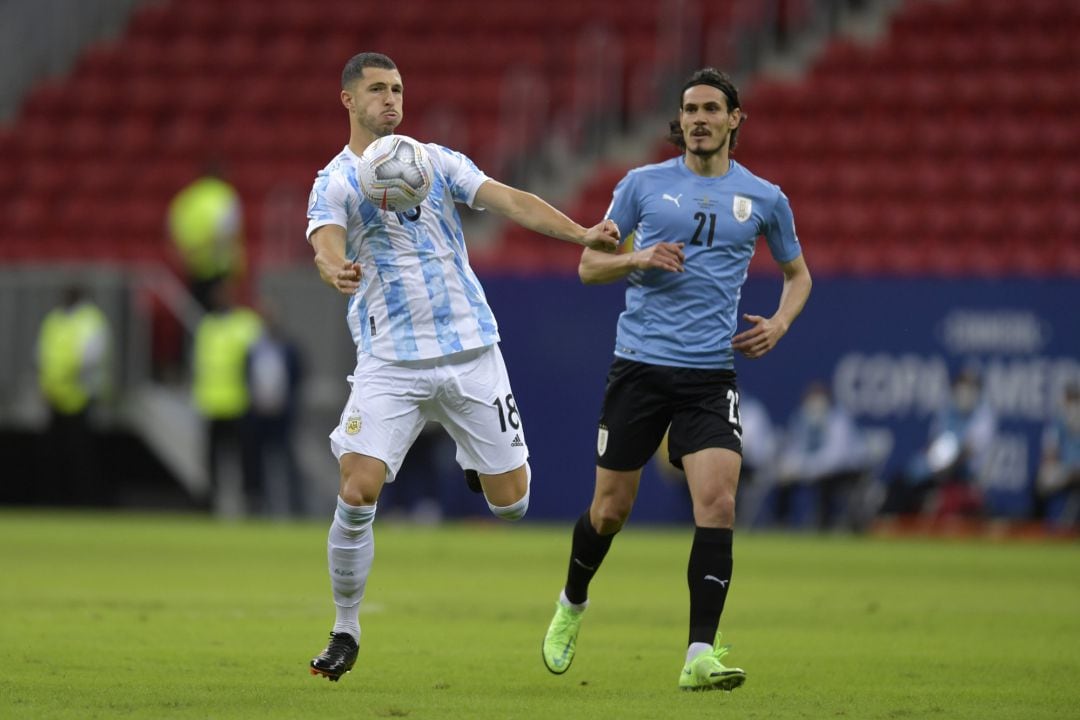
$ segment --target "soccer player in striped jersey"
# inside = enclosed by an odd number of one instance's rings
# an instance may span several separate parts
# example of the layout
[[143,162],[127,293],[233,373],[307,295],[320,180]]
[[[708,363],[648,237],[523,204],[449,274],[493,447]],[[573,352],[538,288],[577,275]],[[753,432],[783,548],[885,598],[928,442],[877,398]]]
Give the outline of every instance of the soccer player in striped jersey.
[[336,681],[355,664],[360,633],[358,614],[374,555],[372,524],[383,483],[393,481],[409,448],[428,419],[441,423],[457,444],[457,460],[479,483],[493,515],[513,521],[525,515],[529,500],[528,452],[520,417],[499,348],[498,326],[469,262],[456,203],[494,211],[531,230],[604,253],[616,250],[619,234],[611,220],[585,229],[538,197],[491,180],[464,155],[433,144],[425,145],[435,168],[433,187],[421,205],[406,214],[383,211],[364,200],[358,188],[357,162],[364,149],[377,138],[392,134],[403,118],[403,80],[393,60],[379,53],[362,53],[351,58],[343,69],[341,99],[350,119],[350,143],[317,175],[309,201],[307,233],[321,278],[348,298],[347,322],[358,352],[350,393],[338,425],[330,435],[331,447],[340,464],[340,491],[328,541],[328,560],[336,617],[327,648],[310,662],[311,672]]
[[[591,580],[633,508],[642,470],[669,428],[669,460],[686,472],[696,526],[688,561],[689,633],[687,657],[677,685],[688,690],[733,689],[745,682],[745,671],[722,664],[727,648],[719,645],[718,625],[732,576],[732,546],[736,490],[741,462],[742,431],[734,366],[734,352],[756,359],[773,349],[803,308],[812,287],[787,199],[777,186],[753,175],[730,157],[743,118],[736,87],[725,74],[708,67],[693,74],[682,88],[678,118],[672,125],[672,141],[684,152],[677,158],[633,170],[616,186],[607,217],[633,239],[634,252],[610,255],[584,250],[578,270],[584,283],[606,283],[627,279],[626,308],[618,320],[614,361],[609,371],[598,434],[594,500],[574,527],[567,579],[543,644],[543,660],[550,671],[560,675],[571,665]],[[762,235],[785,277],[778,307],[771,316],[743,315],[750,328],[736,334],[738,303],[758,235]]]

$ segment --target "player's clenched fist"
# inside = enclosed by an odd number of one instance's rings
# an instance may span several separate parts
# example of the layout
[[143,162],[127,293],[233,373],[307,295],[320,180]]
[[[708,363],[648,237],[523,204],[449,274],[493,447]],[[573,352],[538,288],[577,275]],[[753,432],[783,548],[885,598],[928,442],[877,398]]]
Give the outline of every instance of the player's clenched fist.
[[616,252],[620,239],[620,235],[618,227],[614,221],[607,219],[587,231],[585,235],[583,244],[591,249],[608,253],[612,253]]
[[334,278],[333,284],[342,294],[349,295],[353,295],[357,291],[362,274],[360,263],[354,262],[345,262],[337,272]]

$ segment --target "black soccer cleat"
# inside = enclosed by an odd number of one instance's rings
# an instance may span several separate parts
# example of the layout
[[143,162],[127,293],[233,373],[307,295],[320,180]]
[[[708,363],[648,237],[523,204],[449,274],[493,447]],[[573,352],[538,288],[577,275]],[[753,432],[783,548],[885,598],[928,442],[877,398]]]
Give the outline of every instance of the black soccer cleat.
[[315,675],[321,675],[334,682],[338,681],[343,675],[351,670],[355,663],[358,653],[358,643],[347,633],[331,633],[329,642],[326,648],[310,662],[310,674]]
[[474,493],[481,494],[483,491],[478,472],[474,470],[466,470],[464,471],[466,483],[469,489]]

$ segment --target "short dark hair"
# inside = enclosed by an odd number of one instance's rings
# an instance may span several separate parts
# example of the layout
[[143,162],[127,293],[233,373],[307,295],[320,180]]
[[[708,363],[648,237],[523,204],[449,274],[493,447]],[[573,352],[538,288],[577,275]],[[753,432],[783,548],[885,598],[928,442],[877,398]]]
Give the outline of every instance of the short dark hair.
[[[692,87],[699,85],[707,85],[720,90],[726,97],[728,113],[741,108],[737,87],[727,74],[712,67],[705,67],[694,72],[681,88],[679,96],[679,108],[681,112],[685,92]],[[681,128],[681,122],[677,118],[669,122],[669,133],[668,140],[685,152],[686,145]],[[738,127],[731,131],[729,151],[733,151],[737,144],[737,137],[743,121],[747,120],[747,115],[743,113]]]
[[342,73],[342,89],[346,89],[362,76],[365,68],[371,67],[396,71],[397,67],[391,58],[383,54],[374,52],[364,52],[353,56],[346,64]]

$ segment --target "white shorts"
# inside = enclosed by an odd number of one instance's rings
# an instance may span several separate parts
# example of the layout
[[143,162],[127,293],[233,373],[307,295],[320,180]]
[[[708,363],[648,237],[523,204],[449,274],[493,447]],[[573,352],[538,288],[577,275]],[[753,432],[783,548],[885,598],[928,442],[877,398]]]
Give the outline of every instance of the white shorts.
[[462,468],[489,475],[511,471],[523,465],[528,457],[521,418],[516,406],[503,358],[497,344],[432,360],[391,362],[360,352],[354,374],[348,377],[352,390],[337,426],[330,435],[332,453],[339,459],[345,453],[357,453],[381,459],[387,465],[387,482],[393,481],[408,451],[428,420],[436,421],[444,427],[457,445],[456,459]]

